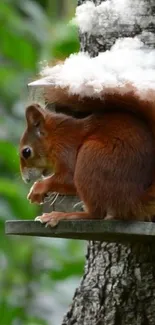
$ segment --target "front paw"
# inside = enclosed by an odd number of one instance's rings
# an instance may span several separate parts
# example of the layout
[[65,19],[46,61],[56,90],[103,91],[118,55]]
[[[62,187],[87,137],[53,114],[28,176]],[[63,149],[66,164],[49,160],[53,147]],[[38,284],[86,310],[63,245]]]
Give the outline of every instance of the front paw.
[[39,181],[35,182],[31,188],[29,193],[27,197],[28,200],[32,203],[43,204],[45,199],[46,196],[47,198],[48,190],[46,184],[42,181]]
[[42,223],[46,224],[46,228],[48,226],[55,227],[59,222],[59,221],[64,219],[65,214],[62,212],[52,211],[54,212],[48,213],[42,213],[44,214],[35,218],[35,221],[40,221]]

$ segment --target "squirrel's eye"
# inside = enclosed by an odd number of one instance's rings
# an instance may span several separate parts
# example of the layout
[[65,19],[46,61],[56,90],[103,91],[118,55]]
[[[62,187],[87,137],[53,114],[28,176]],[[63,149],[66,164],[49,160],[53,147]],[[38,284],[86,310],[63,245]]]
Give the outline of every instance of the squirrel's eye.
[[32,152],[31,148],[27,147],[22,150],[22,154],[25,159],[27,159],[31,156]]

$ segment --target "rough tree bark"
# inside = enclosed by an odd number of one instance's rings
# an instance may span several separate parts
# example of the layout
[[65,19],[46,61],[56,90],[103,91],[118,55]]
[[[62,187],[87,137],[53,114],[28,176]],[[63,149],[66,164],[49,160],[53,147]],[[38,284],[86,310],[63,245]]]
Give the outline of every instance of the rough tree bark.
[[[71,307],[65,316],[62,325],[144,325],[155,325],[155,249],[149,244],[127,244],[127,245],[112,243],[89,242],[86,260],[85,272],[80,285],[75,293]],[[101,51],[108,49],[113,45],[118,37],[131,37],[138,36],[148,47],[155,47],[155,0],[124,0],[124,3],[128,1],[131,8],[134,7],[134,17],[130,18],[124,24],[118,17],[110,19],[110,24],[104,29],[100,35],[93,35],[93,32],[80,34],[81,50],[88,51],[93,57]],[[103,1],[101,0],[93,0],[92,2],[98,5]],[[85,1],[79,0],[78,5],[82,5]],[[110,0],[112,7],[115,0]]]

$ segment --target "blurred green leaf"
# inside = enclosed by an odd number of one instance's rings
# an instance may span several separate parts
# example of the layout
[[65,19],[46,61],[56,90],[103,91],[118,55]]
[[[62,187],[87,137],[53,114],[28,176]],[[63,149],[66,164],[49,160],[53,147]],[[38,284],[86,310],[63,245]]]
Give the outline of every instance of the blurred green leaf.
[[[16,31],[8,29],[2,26],[0,35],[1,41],[1,50],[3,54],[4,57],[5,55],[5,60],[7,59],[11,59],[12,64],[16,69],[18,68],[22,68],[22,69],[35,67],[35,63],[37,60],[37,51],[34,51],[33,43],[29,43],[27,39],[22,37],[18,34],[16,34]],[[10,43],[14,45],[10,52]]]
[[5,168],[7,168],[7,171],[13,172],[14,173],[19,172],[19,162],[17,149],[15,145],[14,144],[7,141],[0,141],[0,165],[1,163],[5,164]]
[[[76,27],[68,23],[74,13],[76,1],[63,0],[40,0],[36,1],[30,0],[25,1],[17,0],[1,0],[0,5],[0,38],[1,42],[0,51],[0,172],[0,286],[1,293],[0,298],[0,324],[5,325],[55,325],[59,323],[53,316],[53,312],[63,315],[65,307],[67,310],[68,301],[62,297],[69,293],[71,298],[74,289],[69,284],[69,279],[79,279],[83,269],[84,251],[82,242],[67,240],[57,240],[19,236],[5,236],[5,220],[12,219],[32,219],[39,213],[39,207],[28,202],[27,195],[29,188],[22,180],[20,175],[18,149],[20,136],[24,129],[25,122],[23,118],[24,114],[25,100],[30,101],[27,91],[27,82],[35,78],[38,68],[38,62],[44,60],[62,59],[70,54],[79,50],[78,33]],[[60,280],[62,289],[59,295],[56,288]],[[44,295],[40,305],[38,297]],[[44,303],[44,299],[50,301],[49,305]]]

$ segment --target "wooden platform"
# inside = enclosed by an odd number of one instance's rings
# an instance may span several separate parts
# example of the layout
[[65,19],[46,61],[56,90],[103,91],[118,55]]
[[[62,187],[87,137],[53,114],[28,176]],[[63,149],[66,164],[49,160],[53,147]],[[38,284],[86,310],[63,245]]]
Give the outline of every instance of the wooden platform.
[[116,242],[135,242],[142,241],[140,242],[149,241],[155,241],[155,223],[149,222],[138,222],[116,221],[91,220],[87,221],[86,220],[72,221],[61,221],[55,228],[47,227],[44,225],[37,221],[13,221],[11,220],[6,222],[5,227],[5,233],[8,235],[16,235],[33,236],[50,237],[63,238],[85,240],[105,241]]

